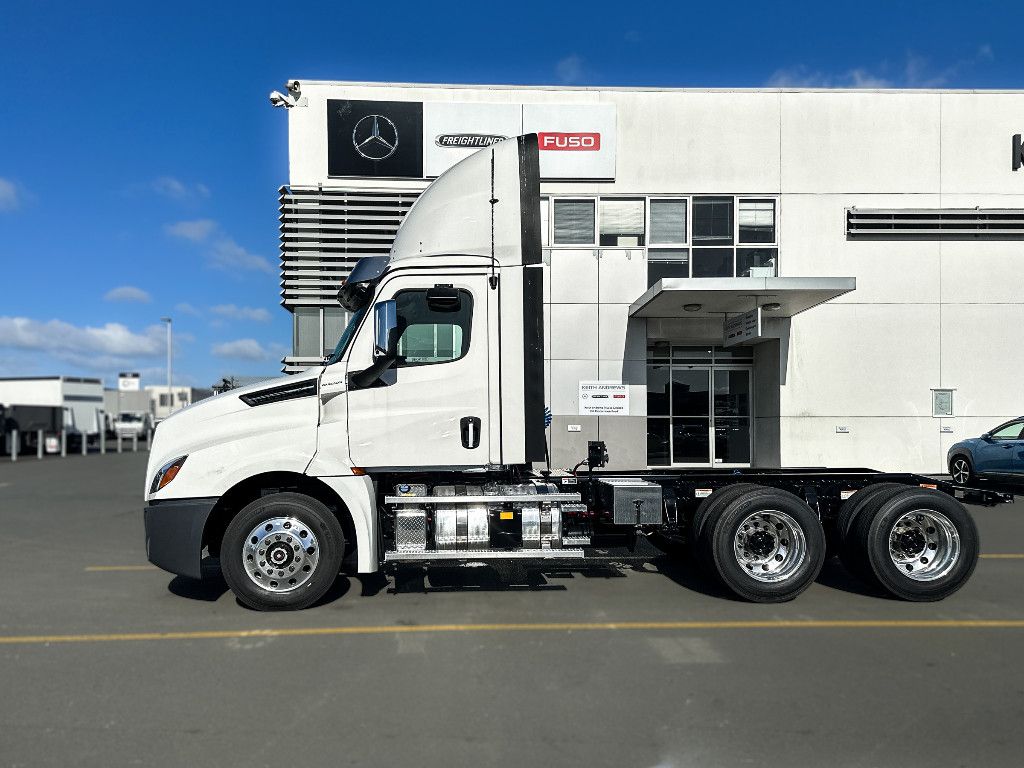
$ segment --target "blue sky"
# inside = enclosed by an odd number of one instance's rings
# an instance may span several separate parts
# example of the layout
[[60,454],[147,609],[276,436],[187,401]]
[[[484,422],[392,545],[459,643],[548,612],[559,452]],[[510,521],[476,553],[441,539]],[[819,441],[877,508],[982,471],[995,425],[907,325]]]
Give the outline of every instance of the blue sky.
[[43,1],[5,4],[0,64],[4,87],[0,114],[0,375],[97,374],[112,383],[119,369],[141,370],[147,384],[164,381],[164,315],[173,315],[176,337],[175,380],[204,387],[226,374],[275,374],[290,344],[289,314],[279,306],[277,259],[277,188],[287,180],[286,118],[267,103],[267,94],[290,78],[438,82],[721,87],[758,86],[1016,88],[1024,86],[1018,6],[1007,3],[693,3],[372,3],[353,3],[63,3]]

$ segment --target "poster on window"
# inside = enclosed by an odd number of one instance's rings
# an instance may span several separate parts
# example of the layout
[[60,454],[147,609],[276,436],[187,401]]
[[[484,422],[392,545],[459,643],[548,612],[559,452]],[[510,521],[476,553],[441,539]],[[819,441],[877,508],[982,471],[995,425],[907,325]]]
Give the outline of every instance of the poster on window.
[[579,415],[613,416],[624,415],[629,415],[629,386],[619,381],[579,381]]

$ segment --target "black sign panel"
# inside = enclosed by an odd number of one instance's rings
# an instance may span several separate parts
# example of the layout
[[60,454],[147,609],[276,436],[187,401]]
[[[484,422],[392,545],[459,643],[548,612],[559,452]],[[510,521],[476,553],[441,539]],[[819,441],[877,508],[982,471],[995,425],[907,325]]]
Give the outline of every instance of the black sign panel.
[[423,150],[422,145],[423,111],[421,102],[370,101],[364,100],[327,100],[328,148],[328,176],[404,177],[423,178]]

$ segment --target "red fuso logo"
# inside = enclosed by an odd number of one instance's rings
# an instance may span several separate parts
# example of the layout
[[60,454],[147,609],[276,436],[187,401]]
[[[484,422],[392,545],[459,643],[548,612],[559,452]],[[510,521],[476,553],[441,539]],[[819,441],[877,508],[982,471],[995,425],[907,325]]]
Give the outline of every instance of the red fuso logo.
[[601,133],[567,132],[540,132],[538,136],[539,150],[574,151],[599,151],[601,147]]

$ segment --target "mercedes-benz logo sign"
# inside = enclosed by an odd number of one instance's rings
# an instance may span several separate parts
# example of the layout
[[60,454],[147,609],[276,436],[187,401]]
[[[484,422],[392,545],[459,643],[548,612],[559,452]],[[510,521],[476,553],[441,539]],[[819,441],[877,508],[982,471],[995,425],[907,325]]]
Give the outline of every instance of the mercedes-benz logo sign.
[[395,124],[385,116],[375,114],[364,116],[354,125],[352,137],[353,145],[357,153],[364,158],[373,161],[382,161],[392,156],[398,148],[398,133]]

